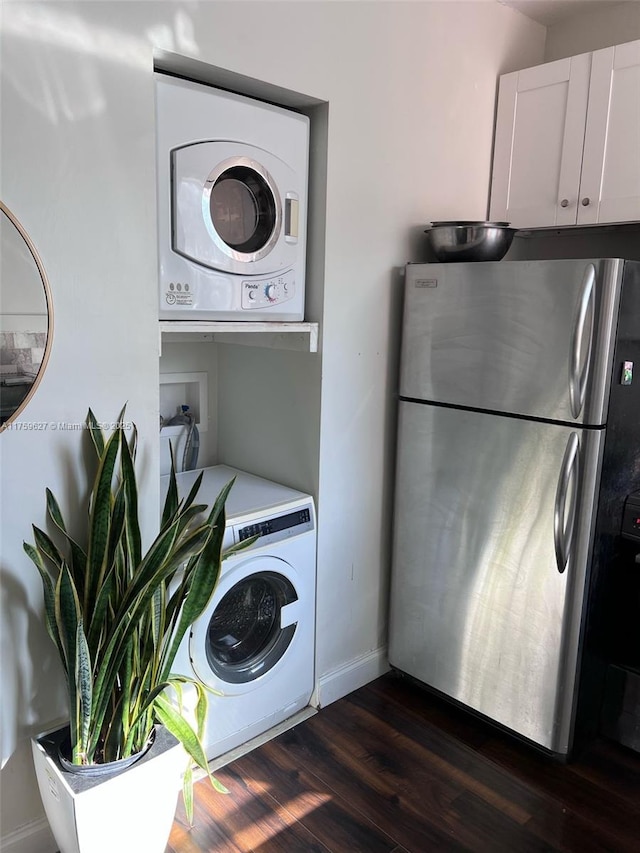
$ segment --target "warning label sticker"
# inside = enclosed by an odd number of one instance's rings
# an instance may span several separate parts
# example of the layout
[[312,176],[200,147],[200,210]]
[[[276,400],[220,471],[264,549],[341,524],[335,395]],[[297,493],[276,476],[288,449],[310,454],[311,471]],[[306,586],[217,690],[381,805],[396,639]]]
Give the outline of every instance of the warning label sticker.
[[193,303],[193,298],[191,293],[187,292],[176,292],[168,291],[165,296],[167,304],[173,306],[191,306]]

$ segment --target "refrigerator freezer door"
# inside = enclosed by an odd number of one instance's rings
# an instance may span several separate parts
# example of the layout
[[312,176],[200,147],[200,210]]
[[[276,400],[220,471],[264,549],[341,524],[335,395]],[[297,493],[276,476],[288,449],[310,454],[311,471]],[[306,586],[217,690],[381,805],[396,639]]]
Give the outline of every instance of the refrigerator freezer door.
[[392,665],[553,752],[566,753],[570,745],[579,645],[598,471],[604,430],[589,430],[401,401],[391,600],[389,657]]
[[402,397],[579,424],[600,425],[605,424],[623,264],[620,260],[553,261],[408,265],[406,275],[400,393]]

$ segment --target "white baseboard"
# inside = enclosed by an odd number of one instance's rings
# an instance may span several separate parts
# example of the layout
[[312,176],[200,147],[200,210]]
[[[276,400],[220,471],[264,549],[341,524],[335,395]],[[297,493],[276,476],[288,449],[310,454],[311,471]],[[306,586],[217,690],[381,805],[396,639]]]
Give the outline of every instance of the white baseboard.
[[56,853],[57,846],[46,818],[42,818],[3,836],[0,840],[0,850],[4,853]]
[[320,708],[326,706],[372,681],[389,671],[390,667],[388,661],[386,648],[379,648],[365,654],[320,677],[311,703]]

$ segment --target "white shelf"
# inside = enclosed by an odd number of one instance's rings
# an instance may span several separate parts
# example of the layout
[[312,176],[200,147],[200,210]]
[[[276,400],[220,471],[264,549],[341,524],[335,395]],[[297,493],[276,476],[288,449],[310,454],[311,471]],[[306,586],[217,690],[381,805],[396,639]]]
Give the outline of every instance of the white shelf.
[[318,323],[312,323],[209,321],[160,321],[160,353],[162,349],[162,342],[211,342],[241,344],[273,348],[317,352],[318,348]]

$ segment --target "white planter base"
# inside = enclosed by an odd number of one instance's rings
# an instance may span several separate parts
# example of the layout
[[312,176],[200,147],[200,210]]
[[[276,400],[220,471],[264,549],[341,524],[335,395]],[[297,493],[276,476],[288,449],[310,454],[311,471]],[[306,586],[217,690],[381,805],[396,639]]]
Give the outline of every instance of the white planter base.
[[58,758],[58,745],[66,733],[64,728],[32,738],[32,751],[40,793],[48,820],[61,853],[113,853],[119,849],[152,853],[164,853],[173,822],[182,773],[187,765],[186,755],[181,745],[165,729],[158,727],[153,745],[144,756],[127,769],[114,775],[87,777],[62,770]]

